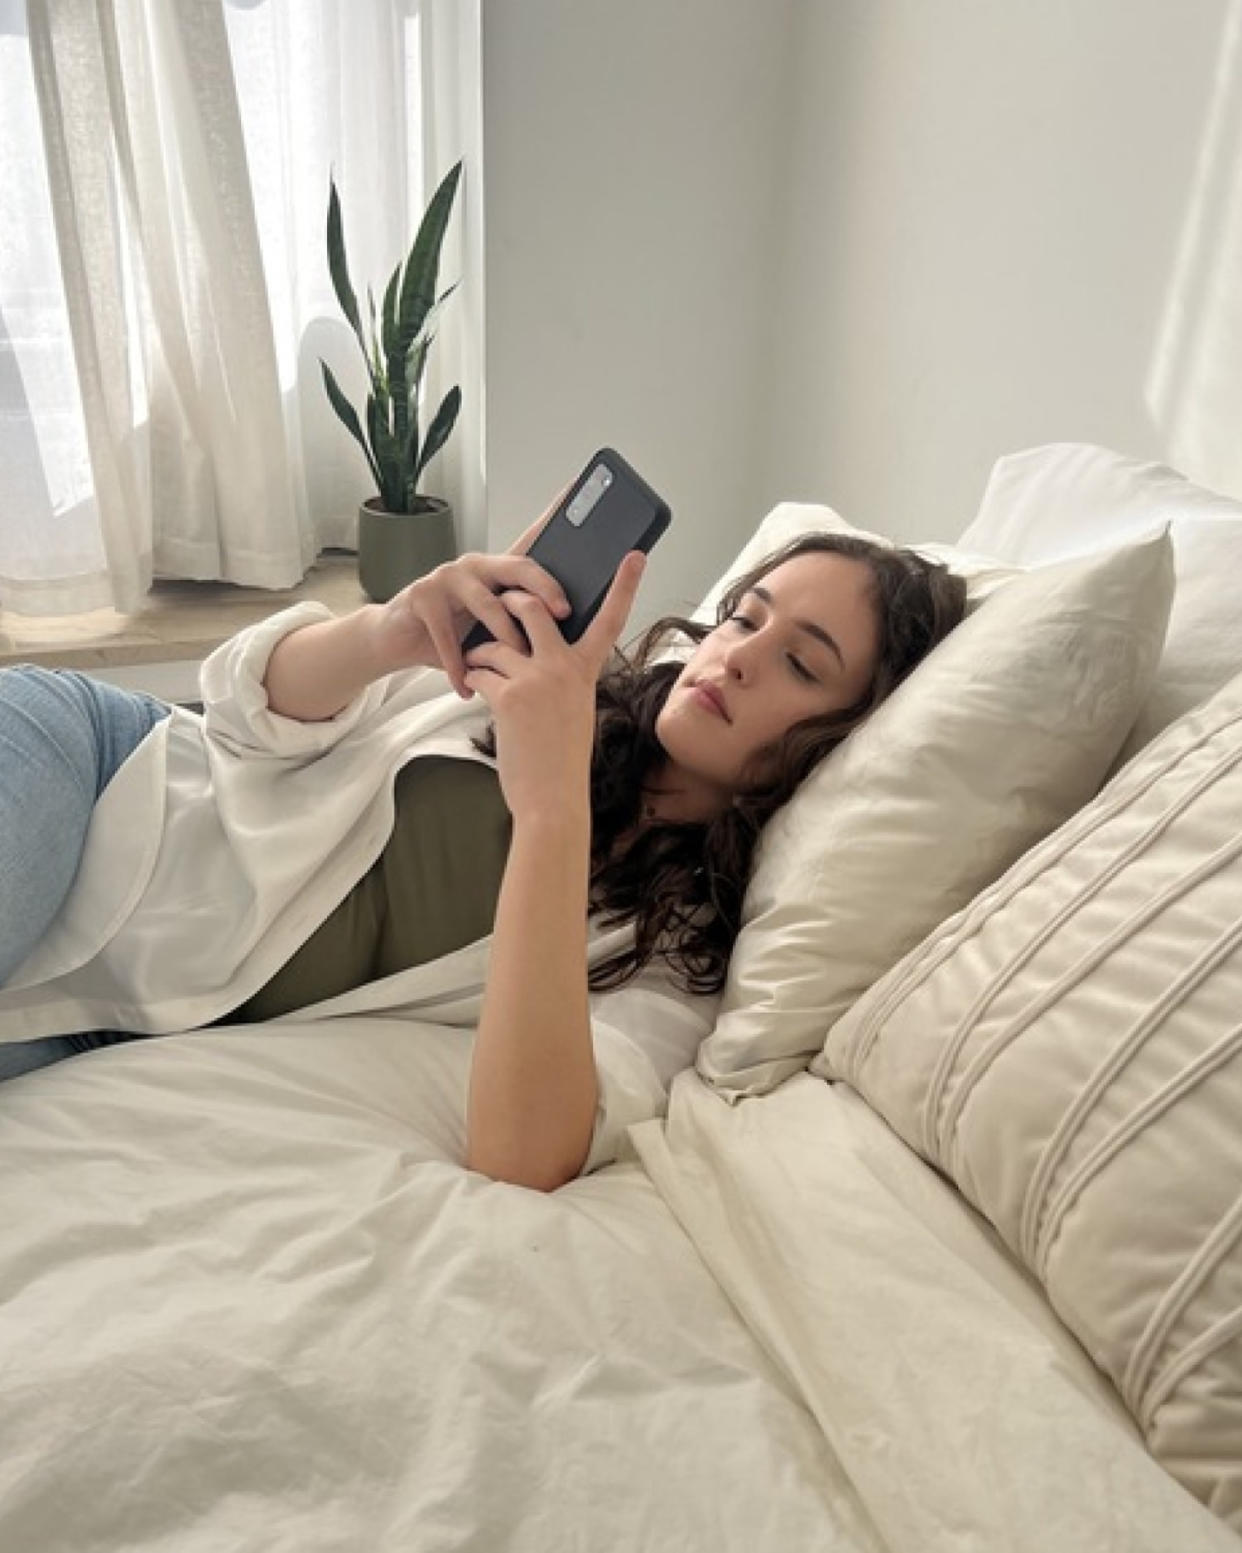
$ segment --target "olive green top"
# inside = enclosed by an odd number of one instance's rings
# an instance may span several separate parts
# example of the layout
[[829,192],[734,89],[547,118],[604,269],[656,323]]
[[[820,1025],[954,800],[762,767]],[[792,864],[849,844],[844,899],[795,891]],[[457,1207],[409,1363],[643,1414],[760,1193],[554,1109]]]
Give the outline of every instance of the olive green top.
[[365,875],[296,953],[258,992],[219,1023],[252,1022],[271,1019],[439,957],[491,933],[510,840],[511,821],[494,768],[472,759],[430,755],[413,759],[396,778],[394,830],[383,852]]

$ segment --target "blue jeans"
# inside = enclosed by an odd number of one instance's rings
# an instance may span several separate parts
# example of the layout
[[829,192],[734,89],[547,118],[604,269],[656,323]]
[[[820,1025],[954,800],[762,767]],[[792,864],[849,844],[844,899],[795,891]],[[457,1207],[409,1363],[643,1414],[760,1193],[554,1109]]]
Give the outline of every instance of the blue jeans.
[[[144,694],[127,692],[74,671],[20,665],[0,671],[0,988],[13,975],[55,919],[75,877],[96,800],[128,756],[171,708]],[[127,1037],[115,1032],[98,1032],[0,1044],[0,1080]]]

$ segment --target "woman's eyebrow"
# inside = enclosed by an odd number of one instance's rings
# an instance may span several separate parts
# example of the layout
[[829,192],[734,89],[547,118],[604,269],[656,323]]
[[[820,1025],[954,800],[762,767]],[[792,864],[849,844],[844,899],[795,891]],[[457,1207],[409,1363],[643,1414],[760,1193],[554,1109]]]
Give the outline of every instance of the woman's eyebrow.
[[[846,667],[843,655],[837,641],[823,628],[813,621],[793,620],[795,627],[815,637],[831,650],[836,657],[842,669]],[[771,608],[772,600],[769,591],[756,584],[749,591],[753,593]]]

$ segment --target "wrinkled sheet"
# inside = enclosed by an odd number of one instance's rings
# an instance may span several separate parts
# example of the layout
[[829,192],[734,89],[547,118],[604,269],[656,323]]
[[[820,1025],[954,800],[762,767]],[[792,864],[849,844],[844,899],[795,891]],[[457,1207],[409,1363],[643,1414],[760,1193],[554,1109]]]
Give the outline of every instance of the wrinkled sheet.
[[974,1214],[857,1100],[809,1078],[731,1110],[688,1072],[676,1081],[671,1122],[635,1129],[643,1161],[612,1166],[549,1197],[488,1182],[458,1167],[468,1051],[461,1032],[378,1017],[170,1037],[93,1053],[0,1086],[0,1553],[339,1553],[343,1550],[743,1550],[747,1553],[1237,1551],[1237,1540],[1153,1463],[1096,1373]]
[[729,1106],[691,1072],[674,1080],[668,1121],[634,1128],[631,1135],[650,1175],[746,1322],[806,1400],[889,1547],[905,1553],[1239,1553],[1242,1542],[1156,1463],[1117,1397],[986,1222],[849,1089],[800,1074],[770,1095]]
[[432,1550],[719,1549],[750,1553],[877,1553],[884,1545],[801,1395],[748,1330],[636,1163],[617,1165],[548,1196],[488,1182],[457,1167],[468,1053],[462,1033],[376,1017],[161,1038],[95,1052],[0,1085],[0,1542],[2,1553],[428,1553]]

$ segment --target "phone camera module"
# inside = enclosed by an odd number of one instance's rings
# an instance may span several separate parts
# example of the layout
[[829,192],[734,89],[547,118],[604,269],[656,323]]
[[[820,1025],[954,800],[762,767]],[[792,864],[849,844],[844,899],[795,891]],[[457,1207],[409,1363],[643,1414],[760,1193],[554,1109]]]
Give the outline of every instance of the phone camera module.
[[569,522],[575,526],[581,526],[613,481],[613,474],[605,465],[599,464],[590,474],[566,510]]

